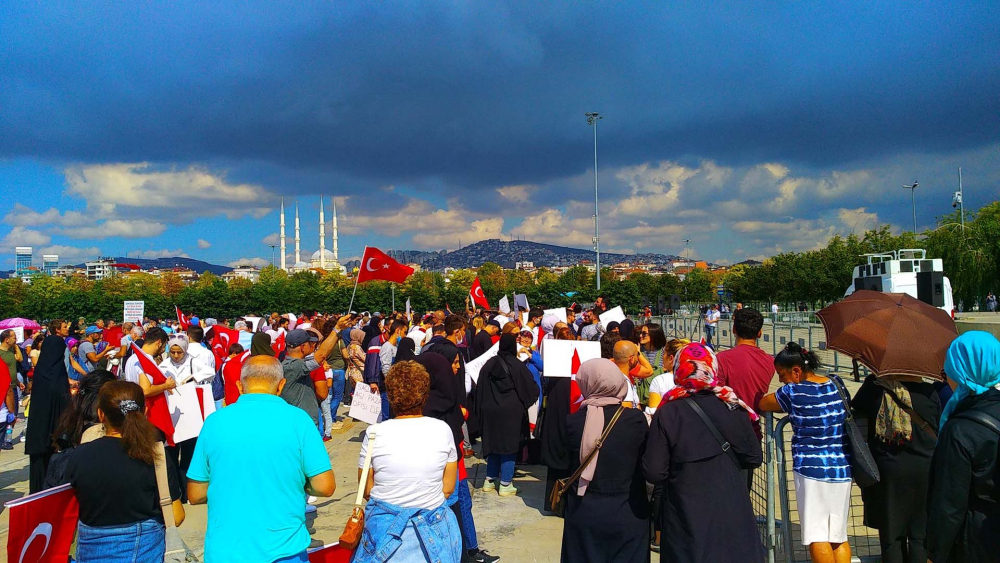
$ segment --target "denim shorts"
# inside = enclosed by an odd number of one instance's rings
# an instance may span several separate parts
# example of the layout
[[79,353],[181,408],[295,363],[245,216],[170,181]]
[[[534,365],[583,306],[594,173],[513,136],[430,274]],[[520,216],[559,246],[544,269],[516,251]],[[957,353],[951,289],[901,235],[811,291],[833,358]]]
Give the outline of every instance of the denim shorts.
[[127,525],[107,526],[87,526],[81,522],[78,529],[77,550],[77,562],[84,563],[163,563],[165,551],[165,526],[154,518]]

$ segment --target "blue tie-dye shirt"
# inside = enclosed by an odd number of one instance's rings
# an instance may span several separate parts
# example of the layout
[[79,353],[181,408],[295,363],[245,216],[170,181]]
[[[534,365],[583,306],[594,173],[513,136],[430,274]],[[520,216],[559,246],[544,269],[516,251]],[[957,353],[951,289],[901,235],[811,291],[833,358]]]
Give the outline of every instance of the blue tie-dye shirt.
[[835,383],[831,381],[822,384],[805,381],[798,384],[787,384],[778,389],[775,394],[778,403],[788,415],[793,429],[792,447],[793,471],[807,478],[828,482],[848,482],[852,479],[850,465],[845,446],[844,425],[847,415],[844,405]]

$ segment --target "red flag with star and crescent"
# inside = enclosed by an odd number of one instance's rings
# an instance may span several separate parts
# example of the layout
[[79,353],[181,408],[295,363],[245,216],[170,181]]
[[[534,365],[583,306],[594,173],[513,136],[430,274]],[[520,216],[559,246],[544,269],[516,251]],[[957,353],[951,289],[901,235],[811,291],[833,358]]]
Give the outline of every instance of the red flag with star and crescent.
[[399,263],[380,250],[374,247],[366,247],[362,259],[357,279],[358,283],[375,280],[381,280],[399,283],[403,283],[407,278],[414,273],[414,269],[408,266]]
[[[165,434],[169,446],[175,446],[173,439],[174,427],[166,397],[165,392],[146,397],[146,411],[148,420]],[[131,347],[139,362],[142,372],[146,374],[152,385],[160,385],[165,382],[166,378],[153,359],[132,341]]]
[[218,325],[213,325],[210,329],[210,339],[212,351],[215,357],[217,369],[220,369],[229,353],[229,348],[231,344],[238,343],[239,337],[239,331]]
[[479,278],[476,277],[470,289],[470,295],[475,303],[481,306],[485,309],[489,309],[490,307],[489,303],[483,291]]
[[186,331],[190,325],[188,317],[183,314],[179,307],[175,305],[175,309],[178,322],[182,330]]
[[571,362],[571,374],[572,372],[570,395],[570,414],[574,413],[578,411],[584,399],[581,391],[575,379],[581,365],[581,361],[578,352],[575,348],[574,350]]
[[7,560],[13,562],[68,561],[77,527],[79,507],[74,490],[70,484],[65,484],[5,503],[9,516],[9,530],[7,542]]

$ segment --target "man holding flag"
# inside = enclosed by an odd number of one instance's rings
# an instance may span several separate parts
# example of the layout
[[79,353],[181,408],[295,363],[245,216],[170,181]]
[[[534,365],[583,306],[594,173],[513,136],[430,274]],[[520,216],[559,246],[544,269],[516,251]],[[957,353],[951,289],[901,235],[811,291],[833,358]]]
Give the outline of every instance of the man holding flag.
[[147,400],[147,419],[166,435],[168,445],[173,445],[173,425],[164,393],[176,388],[177,384],[174,378],[166,378],[156,364],[154,357],[164,352],[168,338],[164,330],[159,327],[152,327],[146,334],[142,348],[131,342],[133,354],[126,363],[123,375],[123,379],[140,385]]

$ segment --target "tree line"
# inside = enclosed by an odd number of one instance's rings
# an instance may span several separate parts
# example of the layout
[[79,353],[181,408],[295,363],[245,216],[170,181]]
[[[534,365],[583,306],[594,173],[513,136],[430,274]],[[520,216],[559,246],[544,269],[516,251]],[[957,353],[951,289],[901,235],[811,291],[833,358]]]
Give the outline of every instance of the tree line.
[[[353,310],[390,311],[394,294],[396,310],[404,311],[407,298],[415,312],[439,309],[463,310],[473,280],[478,276],[493,307],[503,295],[526,294],[530,303],[552,307],[591,302],[600,294],[634,314],[647,302],[655,307],[659,296],[679,295],[685,304],[717,302],[716,285],[723,284],[727,300],[765,307],[772,302],[819,307],[840,299],[852,282],[852,269],[863,261],[859,255],[908,248],[926,248],[929,257],[943,257],[946,275],[952,280],[955,299],[968,309],[990,291],[1000,291],[1000,203],[995,202],[967,216],[963,229],[957,213],[942,217],[936,228],[918,237],[911,232],[893,235],[887,225],[860,235],[834,236],[823,249],[777,255],[758,266],[737,265],[723,274],[696,269],[683,277],[637,272],[620,281],[610,269],[602,269],[602,287],[598,293],[594,273],[579,265],[559,275],[543,267],[532,274],[521,270],[506,270],[488,261],[476,271],[458,270],[445,275],[437,272],[417,272],[401,284],[370,282],[358,285]],[[37,276],[28,284],[17,278],[0,281],[0,319],[17,316],[41,320],[56,318],[121,318],[124,300],[145,300],[147,317],[173,318],[175,304],[185,312],[203,317],[232,318],[244,315],[309,311],[346,312],[354,289],[354,281],[334,271],[319,275],[308,272],[290,274],[270,266],[263,268],[257,284],[241,278],[228,282],[206,271],[193,283],[185,284],[172,272],[157,276],[142,273],[96,281]]]

